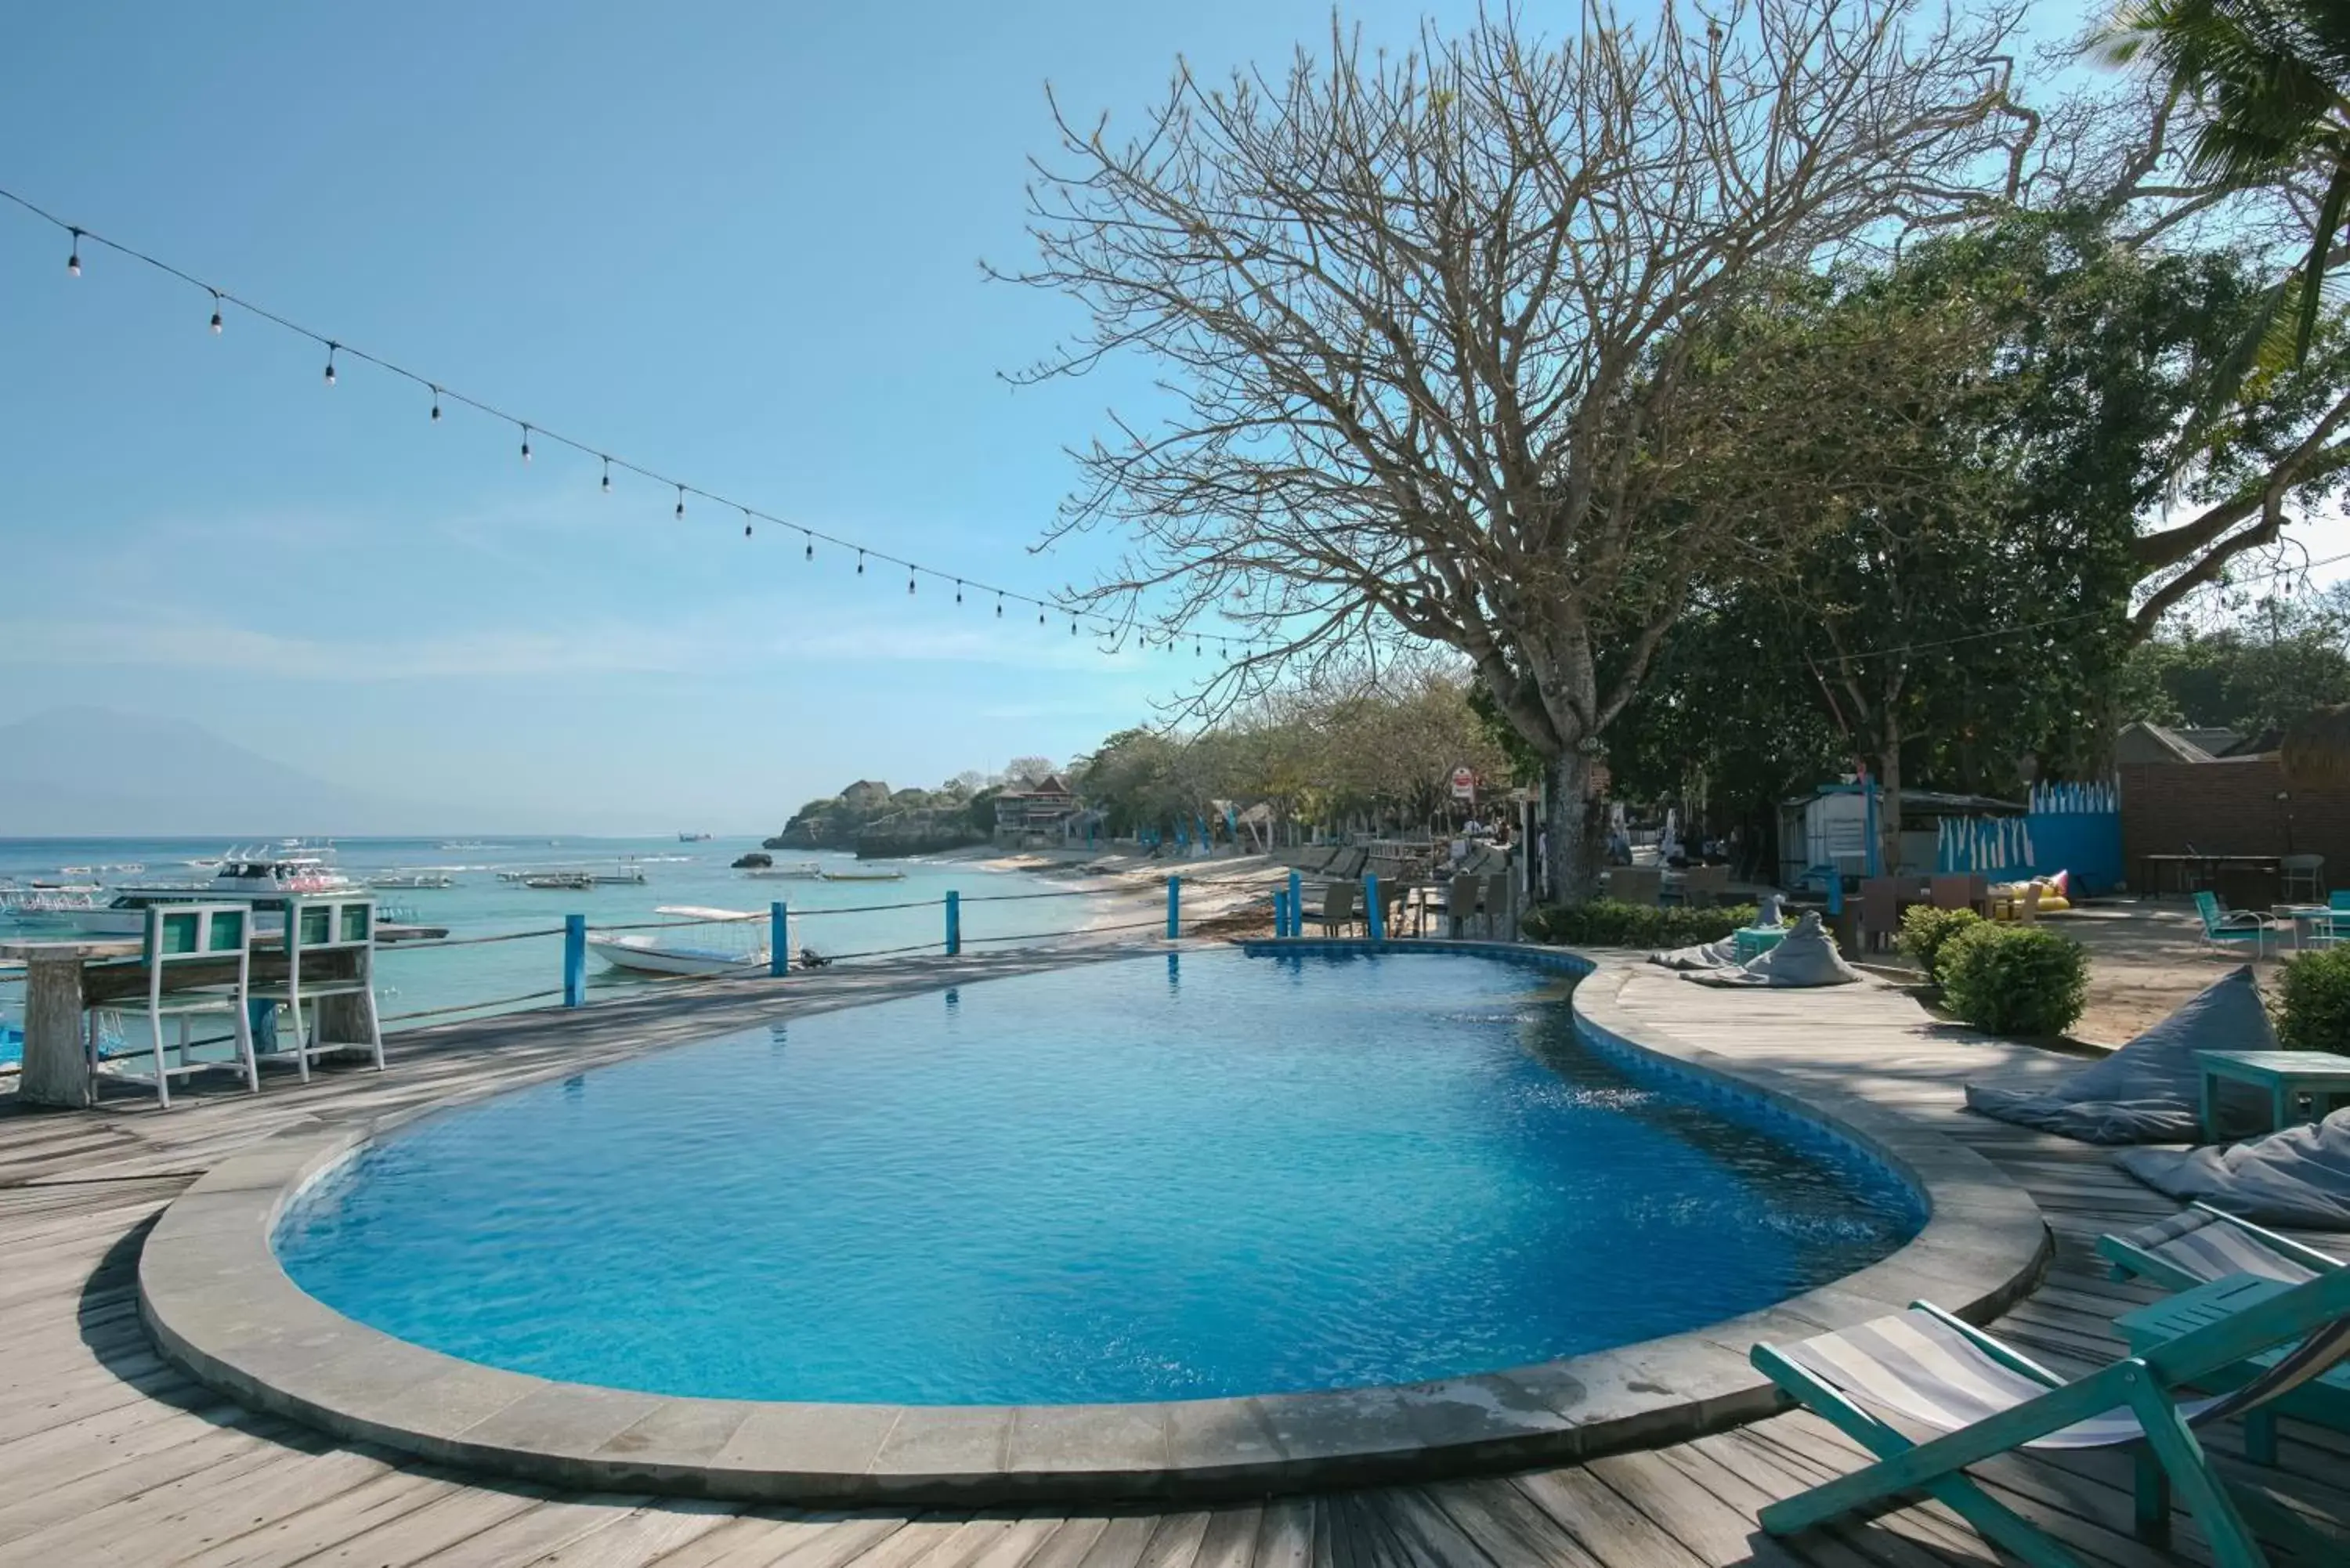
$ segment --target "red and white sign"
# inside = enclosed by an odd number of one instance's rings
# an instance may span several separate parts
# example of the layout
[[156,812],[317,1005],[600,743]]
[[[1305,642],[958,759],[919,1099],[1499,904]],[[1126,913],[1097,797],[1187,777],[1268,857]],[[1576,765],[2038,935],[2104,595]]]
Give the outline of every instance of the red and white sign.
[[1476,777],[1471,770],[1464,766],[1456,768],[1451,775],[1451,794],[1456,798],[1465,800],[1473,800],[1476,791]]

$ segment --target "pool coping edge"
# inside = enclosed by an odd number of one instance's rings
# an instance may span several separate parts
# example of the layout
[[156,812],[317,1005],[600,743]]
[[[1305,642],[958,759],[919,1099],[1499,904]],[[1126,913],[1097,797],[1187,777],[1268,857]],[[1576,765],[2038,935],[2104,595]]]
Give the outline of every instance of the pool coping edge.
[[[1993,1317],[2037,1283],[2054,1243],[2031,1196],[1970,1148],[1857,1096],[1798,1083],[1665,1034],[1621,1005],[1637,965],[1518,943],[1414,942],[1411,946],[1534,962],[1584,976],[1571,1001],[1577,1029],[1600,1048],[1635,1053],[1707,1090],[1730,1093],[1847,1140],[1918,1189],[1929,1212],[1918,1235],[1886,1259],[1769,1307],[1692,1330],[1555,1362],[1418,1385],[1131,1405],[942,1407],[781,1403],[662,1396],[545,1379],[456,1359],[356,1323],[302,1292],[278,1264],[270,1239],[286,1204],[369,1139],[473,1096],[455,1096],[346,1125],[298,1124],[228,1158],[164,1210],[140,1251],[139,1311],[163,1354],[209,1386],[258,1408],[434,1460],[593,1490],[640,1490],[763,1502],[940,1505],[1253,1496],[1559,1462],[1684,1439],[1772,1413],[1784,1401],[1746,1359],[1752,1343],[1805,1337],[1898,1310],[1921,1296],[1980,1322]],[[1370,950],[1363,942],[1295,941],[1243,946],[1304,954]]]

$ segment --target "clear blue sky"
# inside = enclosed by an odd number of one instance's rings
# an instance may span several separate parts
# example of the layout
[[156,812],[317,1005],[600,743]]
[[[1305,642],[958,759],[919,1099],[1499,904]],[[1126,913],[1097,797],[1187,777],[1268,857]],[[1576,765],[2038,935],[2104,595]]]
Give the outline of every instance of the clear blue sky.
[[[885,550],[1042,593],[1087,571],[1087,556],[1026,554],[1072,477],[1062,448],[1101,429],[1104,406],[1147,397],[1139,367],[1017,394],[997,380],[1073,325],[1065,303],[980,279],[976,260],[1023,260],[1024,159],[1052,145],[1043,86],[1132,127],[1181,52],[1208,72],[1327,36],[1324,0],[1198,0],[1159,7],[1044,0],[887,6],[429,3],[398,6],[16,6],[0,48],[0,185],[326,330],[628,456]],[[546,446],[524,467],[511,428],[456,410],[433,426],[420,390],[355,365],[328,390],[313,347],[237,316],[213,338],[205,297],[95,248],[70,282],[59,235],[0,209],[0,723],[65,703],[180,715],[326,777],[556,827],[771,827],[801,800],[863,774],[907,784],[1036,752],[1063,757],[1148,714],[1185,672],[1166,654],[1106,659],[1060,624],[1045,630],[879,570],[859,580],[838,550],[804,563],[797,536],[759,538],[640,483],[601,496],[593,462]],[[1405,44],[1424,4],[1375,0],[1347,7],[1374,38]]]

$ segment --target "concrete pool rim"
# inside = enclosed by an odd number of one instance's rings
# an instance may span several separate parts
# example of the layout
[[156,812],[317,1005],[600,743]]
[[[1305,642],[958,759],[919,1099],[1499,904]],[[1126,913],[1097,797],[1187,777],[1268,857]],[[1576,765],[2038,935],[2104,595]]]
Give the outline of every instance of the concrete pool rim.
[[[287,1202],[369,1139],[454,1102],[445,1099],[349,1125],[288,1128],[222,1162],[162,1212],[138,1262],[140,1314],[164,1354],[208,1385],[255,1407],[436,1461],[586,1490],[661,1492],[775,1503],[940,1505],[1230,1498],[1557,1463],[1694,1437],[1773,1412],[1782,1401],[1745,1356],[1753,1342],[1796,1339],[1897,1310],[1921,1296],[1976,1319],[1992,1317],[2037,1282],[2052,1242],[2034,1201],[1976,1152],[1856,1096],[1796,1083],[1644,1027],[1618,1001],[1636,965],[1513,943],[1412,942],[1411,946],[1537,964],[1583,976],[1571,1000],[1577,1029],[1596,1048],[1637,1054],[1704,1096],[1730,1096],[1766,1116],[1784,1116],[1856,1145],[1919,1193],[1928,1219],[1908,1243],[1873,1265],[1755,1313],[1611,1350],[1484,1374],[1399,1386],[1131,1405],[952,1407],[782,1403],[674,1397],[558,1382],[455,1359],[348,1319],[301,1291],[278,1265],[270,1237]],[[1372,951],[1366,942],[1292,940],[1243,944],[1248,950],[1308,956]]]

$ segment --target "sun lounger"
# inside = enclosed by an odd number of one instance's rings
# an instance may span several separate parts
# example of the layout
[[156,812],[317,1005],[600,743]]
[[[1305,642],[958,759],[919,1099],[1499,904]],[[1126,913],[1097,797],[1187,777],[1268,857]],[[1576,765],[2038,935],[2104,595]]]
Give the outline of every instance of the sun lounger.
[[[1997,1339],[1928,1304],[1782,1347],[1755,1345],[1750,1359],[1784,1390],[1878,1456],[1872,1465],[1762,1510],[1763,1530],[1783,1536],[1920,1491],[1954,1511],[1992,1542],[2036,1568],[2078,1568],[2073,1552],[1982,1490],[1966,1473],[1967,1466],[2017,1450],[2136,1449],[2138,1536],[2153,1544],[2168,1544],[2173,1488],[2193,1514],[2220,1568],[2268,1568],[2245,1514],[2311,1562],[2339,1561],[2338,1546],[2255,1491],[2234,1490],[2203,1452],[2197,1428],[2255,1414],[2350,1358],[2350,1271],[2332,1271],[2068,1383]],[[2181,1397],[2186,1389],[2224,1381],[2256,1355],[2298,1345],[2228,1393],[2208,1399]],[[1903,1434],[1890,1417],[1941,1434],[1921,1443]]]
[[2096,1251],[2111,1263],[2116,1279],[2140,1275],[2172,1291],[2185,1290],[2234,1274],[2248,1272],[2294,1285],[2345,1265],[2340,1261],[2206,1204],[2197,1203],[2177,1215],[2121,1235],[2101,1235]]

